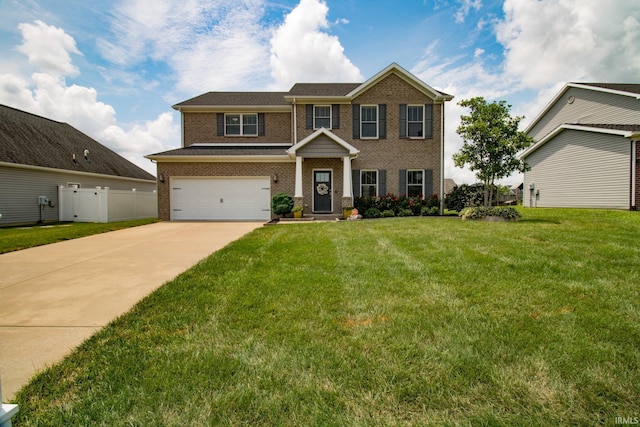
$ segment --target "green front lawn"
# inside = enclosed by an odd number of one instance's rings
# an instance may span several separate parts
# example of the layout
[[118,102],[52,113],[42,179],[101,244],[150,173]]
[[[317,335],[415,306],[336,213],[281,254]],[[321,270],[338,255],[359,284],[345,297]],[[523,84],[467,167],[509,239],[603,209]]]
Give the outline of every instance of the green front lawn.
[[0,228],[0,254],[4,253],[58,242],[121,229],[141,225],[157,222],[157,219],[146,219],[116,222],[110,223],[61,223],[33,226]]
[[449,218],[398,218],[353,222],[299,224],[264,227],[221,250],[161,288],[78,348],[70,357],[39,375],[16,396],[20,411],[16,425],[428,425],[573,425],[614,424],[617,417],[640,417],[640,214],[632,212],[527,209],[519,223],[472,222]]

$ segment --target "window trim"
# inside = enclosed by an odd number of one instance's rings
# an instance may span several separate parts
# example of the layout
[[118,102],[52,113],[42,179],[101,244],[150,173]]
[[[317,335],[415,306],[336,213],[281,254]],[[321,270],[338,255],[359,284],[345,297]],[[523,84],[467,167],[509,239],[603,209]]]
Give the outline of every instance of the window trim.
[[[407,138],[412,139],[426,139],[426,109],[424,104],[407,104],[406,109],[406,132]],[[413,107],[422,109],[422,117],[420,122],[416,121],[411,121],[410,118],[409,109]],[[422,127],[422,136],[411,136],[409,131],[410,123],[421,123]]]
[[[379,196],[379,184],[380,186],[379,170],[375,169],[361,169],[360,172],[360,194],[361,196],[366,193],[363,190],[365,185],[368,187],[375,186],[374,198]],[[375,184],[364,184],[363,181],[363,174],[369,172],[375,172]],[[370,196],[362,196],[365,197],[372,197]]]
[[[409,186],[415,187],[419,185],[421,186],[421,191],[420,193],[424,199],[425,195],[425,171],[422,169],[407,169],[406,172],[406,184],[405,193],[408,197],[410,193],[409,190]],[[422,177],[422,183],[420,184],[413,184],[409,182],[409,177],[411,172],[420,172]]]
[[[364,104],[360,106],[360,139],[379,139],[379,127],[380,121],[379,104]],[[365,121],[363,118],[363,108],[370,108],[375,107],[376,114],[376,118],[375,122],[369,121]],[[376,128],[375,136],[364,136],[363,127],[364,123],[368,124],[375,123],[375,130]]]
[[[259,113],[224,113],[224,137],[255,137],[259,136],[260,128]],[[240,134],[229,134],[227,131],[227,125],[228,127],[227,118],[229,116],[239,116]],[[244,131],[244,125],[245,127],[244,118],[246,116],[255,116],[255,134],[245,134]]]
[[319,118],[316,114],[316,109],[317,107],[321,107],[328,108],[328,116],[326,117],[319,117],[323,119],[329,118],[329,127],[324,127],[330,131],[333,127],[333,106],[330,104],[314,104],[313,107],[313,129],[316,130],[321,128],[324,126],[318,127],[316,125],[316,118]]

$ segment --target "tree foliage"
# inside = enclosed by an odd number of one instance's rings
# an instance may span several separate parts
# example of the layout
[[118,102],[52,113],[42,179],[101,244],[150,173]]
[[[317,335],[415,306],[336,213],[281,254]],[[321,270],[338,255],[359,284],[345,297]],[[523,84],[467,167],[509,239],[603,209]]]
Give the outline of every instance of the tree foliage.
[[458,105],[471,109],[470,115],[462,115],[460,125],[456,131],[464,141],[463,146],[459,152],[453,155],[454,164],[459,168],[468,165],[471,170],[476,172],[476,177],[484,183],[485,193],[484,198],[485,206],[490,206],[493,196],[494,181],[506,177],[516,171],[523,172],[529,168],[524,161],[517,158],[517,153],[529,146],[534,141],[523,132],[518,130],[519,125],[524,116],[511,117],[510,112],[511,105],[503,101],[489,103],[482,97],[475,97],[470,99],[460,101]]

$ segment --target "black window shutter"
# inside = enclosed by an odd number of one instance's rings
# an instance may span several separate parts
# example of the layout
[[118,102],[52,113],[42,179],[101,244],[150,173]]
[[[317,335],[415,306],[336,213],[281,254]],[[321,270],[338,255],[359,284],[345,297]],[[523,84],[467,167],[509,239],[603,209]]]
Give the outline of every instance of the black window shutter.
[[407,171],[403,169],[399,170],[399,191],[398,193],[400,196],[407,195]]
[[340,127],[340,105],[338,104],[333,104],[332,107],[332,129],[339,129]]
[[379,138],[382,139],[386,139],[386,104],[380,104],[378,108],[379,112]]
[[217,113],[217,136],[224,136],[225,117],[224,113]]
[[399,118],[400,116],[399,125],[399,137],[402,138],[407,138],[407,104],[400,104],[399,111]]
[[386,170],[379,170],[378,173],[378,196],[381,197],[385,196],[387,194],[386,181]]
[[424,182],[425,192],[424,197],[425,199],[431,197],[432,194],[434,194],[433,183],[433,171],[429,169],[425,169],[427,170],[424,170]]
[[426,104],[425,107],[425,137],[428,138],[433,138],[433,104]]
[[264,136],[265,134],[265,114],[263,113],[258,113],[258,135],[260,136]]
[[361,196],[360,185],[360,170],[354,170],[356,169],[352,170],[352,183],[353,189],[352,187],[354,197],[359,197]]
[[313,120],[314,106],[311,104],[306,104],[306,128],[308,129],[312,129],[313,127]]
[[354,139],[359,139],[360,137],[360,105],[358,104],[354,104],[352,105],[353,117],[353,135],[352,135]]

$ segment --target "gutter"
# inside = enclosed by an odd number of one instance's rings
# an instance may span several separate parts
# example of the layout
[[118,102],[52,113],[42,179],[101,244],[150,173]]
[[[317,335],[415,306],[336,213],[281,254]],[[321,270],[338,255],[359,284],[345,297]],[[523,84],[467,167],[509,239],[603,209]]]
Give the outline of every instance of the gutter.
[[77,171],[65,169],[61,169],[39,166],[20,164],[8,162],[0,162],[0,166],[22,169],[66,174],[107,178],[119,180],[134,181],[142,183],[156,183],[156,179],[147,179],[114,175],[103,174],[91,172]]

